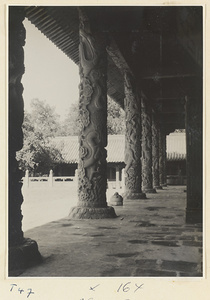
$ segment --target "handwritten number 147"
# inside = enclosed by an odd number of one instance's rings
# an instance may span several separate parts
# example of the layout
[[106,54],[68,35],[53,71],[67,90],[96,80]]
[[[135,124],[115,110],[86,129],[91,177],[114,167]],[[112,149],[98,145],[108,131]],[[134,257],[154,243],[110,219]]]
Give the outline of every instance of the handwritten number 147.
[[[18,289],[17,284],[11,284],[10,292],[14,292],[13,291],[16,287],[16,291],[20,293],[21,294],[25,292],[24,289],[19,288]],[[31,288],[28,288],[26,294],[27,292],[27,297],[28,299],[30,295],[33,294],[34,294],[34,293]]]

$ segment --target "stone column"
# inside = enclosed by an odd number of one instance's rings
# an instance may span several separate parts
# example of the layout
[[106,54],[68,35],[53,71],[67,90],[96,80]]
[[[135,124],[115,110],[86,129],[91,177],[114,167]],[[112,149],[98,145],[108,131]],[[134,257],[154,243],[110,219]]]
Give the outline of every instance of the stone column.
[[125,113],[126,124],[125,145],[125,189],[124,198],[133,199],[145,199],[146,197],[145,193],[142,193],[141,186],[142,181],[141,174],[141,118],[140,111],[141,107],[138,104],[138,100],[136,88],[134,82],[132,75],[126,72],[125,75],[125,101],[124,105]]
[[187,223],[202,223],[202,92],[195,94],[194,97],[186,97],[186,133],[187,155],[187,197],[186,220]]
[[81,125],[81,130],[79,140],[78,186],[78,206],[71,209],[69,217],[75,219],[107,218],[116,217],[114,209],[107,206],[106,196],[107,176],[107,165],[106,158],[107,154],[105,148],[107,144],[107,66],[106,43],[106,36],[101,32],[94,32],[83,8],[79,8],[80,28],[79,27],[80,42],[79,46],[80,64],[80,99],[79,110]]
[[163,154],[163,182],[162,186],[165,187],[167,187],[167,171],[166,167],[167,161],[166,144],[166,134],[163,134],[162,137]]
[[153,187],[156,189],[162,189],[162,188],[159,183],[159,133],[157,125],[157,121],[156,120],[154,112],[152,115],[152,164],[153,182]]
[[18,270],[25,268],[30,264],[36,263],[41,261],[41,257],[38,251],[38,247],[36,242],[29,239],[24,239],[22,228],[22,218],[21,207],[23,200],[22,191],[21,193],[22,184],[21,180],[23,176],[23,172],[19,170],[16,158],[16,152],[22,148],[23,144],[22,124],[23,122],[23,96],[22,98],[23,87],[21,83],[22,76],[24,72],[24,54],[23,47],[25,43],[25,29],[22,23],[24,19],[24,11],[23,7],[14,6],[9,8],[9,224],[8,228],[9,232],[9,275],[18,274]]
[[148,193],[156,193],[156,191],[153,187],[152,165],[152,126],[151,111],[149,107],[148,103],[146,103],[146,99],[142,96],[141,101],[141,108],[142,130],[142,155],[141,159],[142,163],[142,186],[143,192]]
[[159,158],[159,182],[160,186],[163,186],[164,184],[164,165],[163,144],[163,135],[160,129],[159,127],[159,131]]

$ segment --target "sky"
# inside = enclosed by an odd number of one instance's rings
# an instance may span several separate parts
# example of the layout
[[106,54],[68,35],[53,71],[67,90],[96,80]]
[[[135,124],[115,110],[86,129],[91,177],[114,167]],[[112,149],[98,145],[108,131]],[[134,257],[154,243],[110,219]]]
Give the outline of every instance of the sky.
[[56,108],[56,112],[61,116],[61,120],[64,119],[69,110],[71,103],[79,102],[79,91],[78,87],[79,83],[79,70],[77,65],[70,59],[48,39],[32,24],[26,18],[24,21],[24,25],[26,29],[26,43],[24,47],[25,63],[25,73],[22,78],[22,82],[24,87],[23,97],[24,101],[24,109],[30,112],[30,103],[32,99],[37,98],[40,100],[46,100],[47,103]]

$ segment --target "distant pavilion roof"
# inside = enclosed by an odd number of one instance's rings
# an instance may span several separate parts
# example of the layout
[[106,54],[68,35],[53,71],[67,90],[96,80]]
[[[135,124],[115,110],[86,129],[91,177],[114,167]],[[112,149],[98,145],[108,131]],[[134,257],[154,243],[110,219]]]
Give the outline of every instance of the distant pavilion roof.
[[[56,148],[60,149],[65,163],[69,163],[70,164],[78,162],[79,154],[79,145],[78,136],[63,136],[59,137],[55,137],[54,142]],[[171,161],[184,160],[186,159],[186,150],[185,133],[171,133],[167,138],[167,160]],[[108,135],[108,144],[106,148],[107,150],[107,163],[124,163],[125,135]]]

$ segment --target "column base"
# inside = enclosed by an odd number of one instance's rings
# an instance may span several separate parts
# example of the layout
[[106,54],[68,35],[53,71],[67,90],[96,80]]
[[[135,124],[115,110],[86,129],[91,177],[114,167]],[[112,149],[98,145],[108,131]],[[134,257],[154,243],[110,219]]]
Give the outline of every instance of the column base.
[[146,193],[156,193],[156,189],[152,188],[150,189],[143,189],[143,192]]
[[35,241],[28,238],[29,239],[24,239],[24,240],[23,244],[15,246],[10,247],[9,250],[9,268],[8,275],[11,276],[17,276],[19,275],[26,269],[42,262],[42,258],[40,253],[39,252],[37,243]]
[[144,193],[138,193],[126,192],[123,194],[123,198],[126,199],[135,200],[146,199],[146,194]]
[[199,207],[198,209],[186,209],[186,223],[189,224],[193,224],[202,223],[203,219],[202,215],[202,211]]
[[108,207],[110,206],[103,208],[98,208],[80,207],[74,207],[70,210],[69,217],[71,219],[98,219],[113,218],[117,217],[115,213],[115,211],[113,207]]

